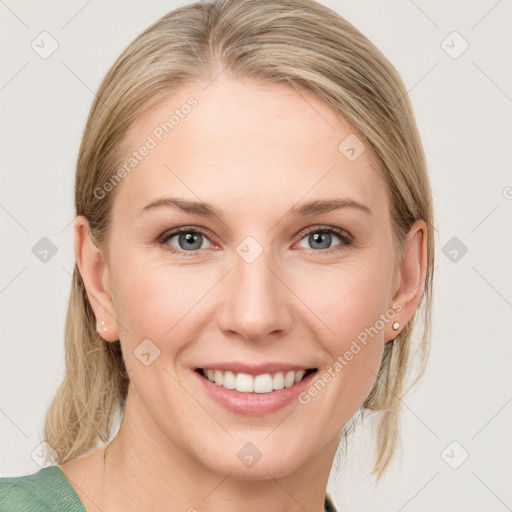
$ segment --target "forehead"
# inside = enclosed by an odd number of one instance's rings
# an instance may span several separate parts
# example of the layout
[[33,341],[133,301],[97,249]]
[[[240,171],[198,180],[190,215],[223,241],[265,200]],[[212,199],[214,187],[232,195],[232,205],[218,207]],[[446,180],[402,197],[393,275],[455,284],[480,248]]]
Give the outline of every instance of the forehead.
[[319,98],[307,92],[299,92],[287,84],[264,84],[221,76],[212,83],[190,84],[172,92],[164,101],[135,121],[125,141],[125,157],[121,164],[129,171],[118,186],[115,209],[123,209],[123,216],[139,210],[149,201],[168,195],[213,203],[223,211],[232,210],[234,215],[271,206],[287,210],[302,198],[310,200],[325,197],[347,197],[372,206],[376,213],[385,214],[387,209],[386,189],[373,156],[350,126]]

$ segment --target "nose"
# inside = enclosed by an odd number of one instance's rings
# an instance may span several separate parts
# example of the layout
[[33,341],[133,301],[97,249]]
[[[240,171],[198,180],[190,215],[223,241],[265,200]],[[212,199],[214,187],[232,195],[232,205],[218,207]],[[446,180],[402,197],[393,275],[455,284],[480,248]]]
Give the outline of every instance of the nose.
[[223,332],[232,337],[237,337],[251,342],[266,343],[274,341],[289,331],[292,324],[292,316],[290,305],[293,296],[285,285],[286,277],[280,266],[273,262],[270,251],[264,251],[255,261],[249,262],[238,254],[234,254],[232,270],[224,281],[223,288],[220,292],[221,300],[220,310],[218,310],[218,323]]

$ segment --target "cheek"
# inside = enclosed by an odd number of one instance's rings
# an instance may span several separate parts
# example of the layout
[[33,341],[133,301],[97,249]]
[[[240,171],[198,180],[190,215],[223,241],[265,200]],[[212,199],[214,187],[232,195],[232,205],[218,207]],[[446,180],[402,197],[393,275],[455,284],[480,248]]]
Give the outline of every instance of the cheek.
[[[125,258],[122,269],[115,277],[116,311],[119,315],[119,320],[126,329],[124,336],[133,338],[130,343],[136,343],[145,338],[153,339],[159,346],[173,346],[173,340],[185,339],[184,332],[194,324],[197,328],[199,318],[197,305],[216,281],[211,271],[208,273],[194,270],[192,266],[185,268],[171,265],[165,262],[155,262],[150,259]],[[165,339],[165,345],[161,342]]]
[[333,344],[331,351],[342,349],[344,341],[350,340],[356,337],[367,328],[373,326],[388,306],[387,302],[389,297],[389,277],[391,273],[382,262],[365,259],[358,260],[354,259],[337,265],[326,265],[315,268],[303,269],[295,275],[295,289],[298,295],[304,303],[317,317],[324,341]]
[[322,423],[337,426],[345,424],[365,399],[376,377],[382,356],[384,328],[390,320],[382,321],[383,315],[387,311],[390,287],[391,269],[389,262],[383,257],[379,258],[345,261],[342,265],[327,267],[319,267],[314,271],[303,273],[301,279],[296,281],[297,293],[317,318],[315,334],[326,355],[325,366],[318,374],[303,399],[303,403],[309,402],[313,416],[318,418],[318,429]]
[[[130,334],[135,334],[138,338],[163,339],[168,343],[179,333],[183,334],[193,326],[197,328],[202,322],[201,310],[212,308],[207,296],[225,272],[225,268],[203,265],[172,264],[160,257],[154,260],[134,253],[122,258],[123,265],[116,268],[117,272],[113,273],[114,292],[118,319]],[[371,258],[371,254],[365,258],[351,258],[339,263],[317,264],[305,261],[282,270],[284,279],[293,291],[281,306],[295,310],[300,315],[299,322],[309,318],[309,323],[315,323],[320,337],[323,331],[337,340],[355,337],[363,330],[372,326],[387,306],[390,269],[384,258]]]

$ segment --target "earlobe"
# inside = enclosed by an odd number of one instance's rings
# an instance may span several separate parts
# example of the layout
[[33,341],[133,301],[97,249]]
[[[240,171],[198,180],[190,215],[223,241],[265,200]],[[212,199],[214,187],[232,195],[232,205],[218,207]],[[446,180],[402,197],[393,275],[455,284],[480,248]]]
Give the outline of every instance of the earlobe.
[[[397,315],[386,333],[386,342],[392,341],[412,318],[417,308],[423,291],[427,268],[427,226],[424,220],[418,220],[411,227],[404,245],[399,266],[399,285],[393,298],[393,303],[400,303],[401,309]],[[399,324],[398,329],[396,325],[397,321]]]
[[115,319],[114,305],[110,291],[110,279],[108,266],[103,252],[92,241],[88,220],[82,215],[75,217],[74,224],[74,246],[76,262],[86,289],[88,298],[96,318],[96,328],[101,337],[107,341],[115,341],[119,339],[117,323]]

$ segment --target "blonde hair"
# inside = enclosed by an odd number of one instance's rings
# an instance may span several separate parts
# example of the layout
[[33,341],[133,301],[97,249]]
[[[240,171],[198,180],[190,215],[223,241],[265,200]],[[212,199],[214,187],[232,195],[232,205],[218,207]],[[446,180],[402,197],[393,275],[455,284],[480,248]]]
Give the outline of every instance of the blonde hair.
[[[175,88],[195,82],[207,83],[223,72],[262,83],[285,83],[318,96],[349,124],[375,156],[388,188],[394,242],[401,249],[411,226],[418,219],[426,221],[428,252],[427,270],[418,310],[394,341],[386,344],[374,385],[360,408],[364,411],[378,411],[377,456],[372,472],[379,480],[390,461],[399,438],[399,414],[411,363],[411,354],[416,354],[420,364],[411,388],[423,374],[429,353],[434,252],[432,200],[424,153],[407,92],[395,68],[371,42],[346,20],[328,8],[311,0],[221,0],[199,2],[170,11],[138,36],[122,53],[104,77],[92,105],[84,131],[77,161],[75,195],[76,214],[88,218],[93,239],[99,247],[105,247],[108,239],[111,213],[116,189],[99,200],[93,192],[109,181],[118,167],[129,128],[140,115],[160,102]],[[87,452],[109,437],[115,412],[124,412],[129,382],[119,342],[105,342],[96,331],[96,321],[78,268],[75,263],[65,329],[66,373],[45,417],[44,439],[53,450],[52,459],[60,464]],[[416,351],[411,351],[413,327],[422,307],[425,325]]]

